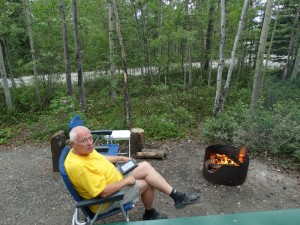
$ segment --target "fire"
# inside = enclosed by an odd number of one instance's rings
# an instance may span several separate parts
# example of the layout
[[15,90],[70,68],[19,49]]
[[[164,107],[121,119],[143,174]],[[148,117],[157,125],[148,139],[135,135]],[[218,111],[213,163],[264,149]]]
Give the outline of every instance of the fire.
[[238,158],[239,162],[244,163],[244,162],[246,158],[246,146],[243,146],[240,150],[238,156]]
[[236,166],[240,166],[231,159],[224,154],[219,154],[218,153],[210,155],[211,161],[212,163],[217,164],[230,164]]
[[[240,165],[236,163],[230,158],[224,154],[220,154],[216,153],[217,154],[211,154],[210,157],[212,163],[217,164],[224,164],[238,166]],[[243,146],[239,151],[237,158],[240,163],[244,163],[244,162],[246,158],[246,146]]]

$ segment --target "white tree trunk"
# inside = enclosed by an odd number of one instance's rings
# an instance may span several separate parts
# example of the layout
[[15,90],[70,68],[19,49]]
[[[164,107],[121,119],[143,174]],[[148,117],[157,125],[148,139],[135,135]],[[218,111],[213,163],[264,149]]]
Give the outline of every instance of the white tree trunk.
[[251,107],[255,107],[258,100],[260,96],[261,79],[262,75],[262,69],[265,52],[266,45],[268,32],[271,18],[272,10],[273,0],[267,0],[266,6],[264,19],[260,37],[259,46],[257,53],[255,72],[253,84],[252,96],[251,103]]
[[64,0],[60,0],[60,12],[62,23],[63,44],[64,50],[65,67],[66,79],[67,89],[67,93],[70,97],[71,96],[73,91],[72,88],[71,72],[70,57],[69,43],[68,38],[66,22],[65,15],[65,5]]
[[222,84],[222,75],[224,63],[224,50],[226,34],[225,33],[226,27],[225,8],[225,0],[221,0],[221,4],[220,2],[221,8],[221,39],[219,51],[219,63],[218,67],[217,80],[216,93],[214,105],[213,110],[213,115],[217,115],[215,114],[219,111],[220,103],[220,96]]
[[29,7],[29,2],[28,0],[24,0],[24,10],[27,27],[29,39],[30,45],[31,50],[32,62],[34,77],[35,89],[37,101],[40,106],[41,104],[39,89],[38,78],[36,66],[36,58],[34,44],[33,36],[32,27],[31,13]]
[[4,61],[2,48],[0,42],[0,69],[2,80],[2,84],[4,91],[6,102],[8,109],[11,110],[12,108],[12,102],[9,88],[8,84],[6,71]]
[[246,13],[248,5],[248,0],[244,0],[244,3],[240,19],[237,33],[231,53],[231,57],[229,69],[228,71],[226,83],[224,87],[220,101],[220,110],[222,110],[225,104],[226,99],[228,90],[230,86],[231,82],[232,73],[234,65],[236,52],[241,34],[243,29],[245,18]]

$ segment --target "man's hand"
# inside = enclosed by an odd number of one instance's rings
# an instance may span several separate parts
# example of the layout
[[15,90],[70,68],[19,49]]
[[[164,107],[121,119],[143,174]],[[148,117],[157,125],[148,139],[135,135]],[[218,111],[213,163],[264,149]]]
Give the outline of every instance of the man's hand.
[[121,181],[114,183],[106,185],[106,186],[103,191],[99,194],[100,197],[105,198],[116,192],[120,190],[124,187],[127,186],[131,186],[135,184],[137,182],[132,174]]
[[136,181],[133,175],[131,175],[126,178],[124,179],[127,181],[127,185],[131,186],[135,184],[136,182]]
[[120,162],[126,162],[132,159],[132,158],[127,157],[123,156],[113,156],[107,155],[105,156],[111,163],[115,164],[113,163]]

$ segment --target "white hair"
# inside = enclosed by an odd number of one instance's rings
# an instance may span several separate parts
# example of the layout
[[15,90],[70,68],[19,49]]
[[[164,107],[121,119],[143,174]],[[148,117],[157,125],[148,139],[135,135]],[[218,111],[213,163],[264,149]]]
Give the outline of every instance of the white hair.
[[69,136],[71,142],[72,142],[76,141],[79,129],[80,130],[85,130],[89,132],[91,131],[87,128],[83,126],[77,126],[75,127],[70,131]]

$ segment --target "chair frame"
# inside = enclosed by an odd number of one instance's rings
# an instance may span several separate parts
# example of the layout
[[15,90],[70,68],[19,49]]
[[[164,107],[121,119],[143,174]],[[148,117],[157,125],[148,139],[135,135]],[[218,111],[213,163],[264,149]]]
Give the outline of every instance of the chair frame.
[[[59,166],[60,174],[67,188],[76,202],[75,208],[72,220],[72,225],[93,225],[95,222],[119,213],[123,213],[122,214],[126,222],[130,222],[129,221],[128,211],[134,207],[132,202],[122,205],[121,201],[124,196],[124,191],[119,191],[110,196],[106,198],[97,197],[87,200],[82,199],[74,188],[70,181],[67,173],[64,166],[64,162],[70,150],[70,146],[66,146],[62,151],[59,160]],[[103,204],[109,202],[118,202],[119,205],[120,206],[105,213],[101,213],[101,211]],[[98,210],[95,215],[89,208],[90,205],[94,205],[96,204],[100,205]],[[82,211],[85,217],[85,221],[79,221],[79,209]]]

